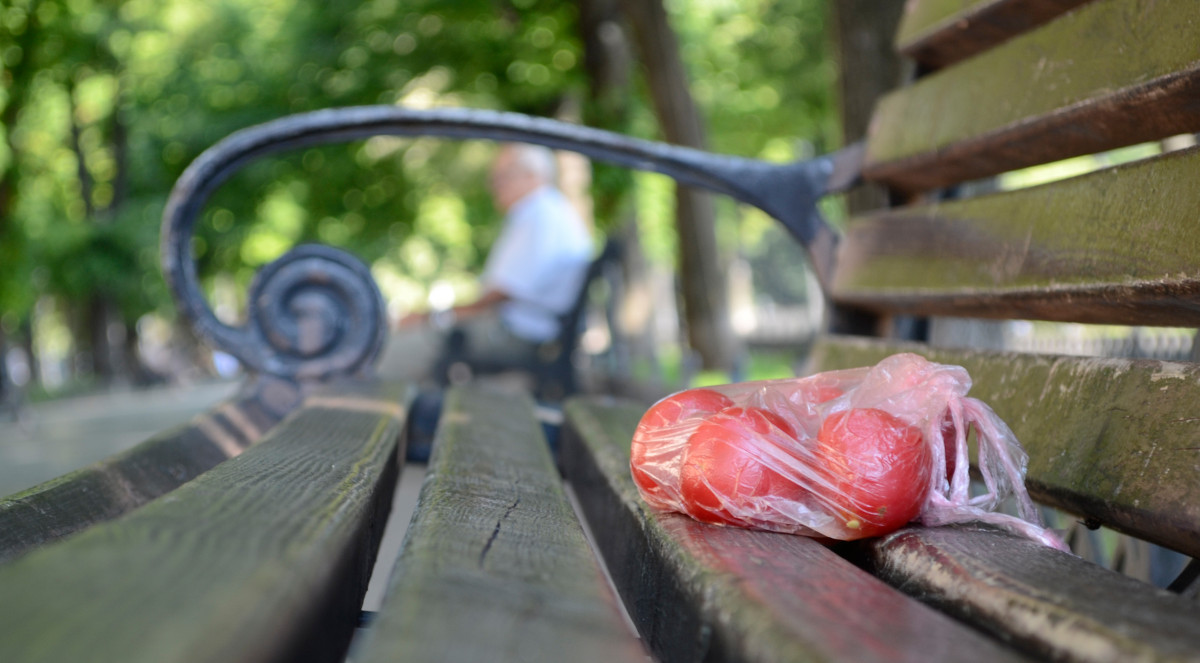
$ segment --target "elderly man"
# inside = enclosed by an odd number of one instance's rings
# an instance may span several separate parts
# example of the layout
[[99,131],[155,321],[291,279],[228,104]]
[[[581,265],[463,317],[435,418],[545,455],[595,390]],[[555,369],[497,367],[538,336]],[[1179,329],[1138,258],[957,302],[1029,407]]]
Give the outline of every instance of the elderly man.
[[559,317],[567,311],[577,296],[594,249],[589,230],[561,192],[554,187],[555,165],[553,153],[547,148],[525,144],[505,144],[500,151],[490,171],[489,185],[497,208],[505,213],[502,229],[490,251],[480,280],[484,291],[478,300],[443,311],[408,316],[400,322],[401,329],[425,322],[447,332],[446,347],[437,371],[444,371],[452,364],[487,364],[499,359],[512,363],[533,356],[538,345],[559,335]]

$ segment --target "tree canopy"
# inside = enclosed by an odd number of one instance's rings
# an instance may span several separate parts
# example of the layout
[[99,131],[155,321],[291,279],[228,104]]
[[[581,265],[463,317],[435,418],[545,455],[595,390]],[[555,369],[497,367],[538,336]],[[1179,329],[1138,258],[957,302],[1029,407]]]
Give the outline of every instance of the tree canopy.
[[[582,119],[587,89],[577,3],[554,0],[370,0],[360,3],[294,3],[275,0],[10,0],[0,14],[0,330],[10,337],[27,328],[39,303],[53,302],[75,350],[90,347],[82,338],[97,309],[132,330],[147,312],[170,317],[171,305],[158,268],[158,226],[167,193],[185,166],[203,150],[237,129],[295,112],[356,104],[459,105]],[[372,266],[386,294],[404,306],[420,301],[435,280],[468,291],[497,227],[482,175],[493,149],[487,143],[379,137],[358,143],[307,149],[263,161],[243,170],[215,192],[192,247],[218,315],[235,316],[253,271],[297,243],[315,241],[346,247]],[[679,0],[667,4],[696,100],[707,121],[713,150],[780,160],[830,147],[834,134],[824,0]],[[639,182],[636,201],[651,258],[669,262],[674,254],[668,204],[654,175],[617,179],[618,189]],[[644,86],[633,86],[626,131],[651,139],[659,136]],[[752,215],[739,236],[752,244],[769,222]],[[602,230],[616,221],[607,216],[596,220]],[[729,204],[721,209],[728,219],[737,214]]]

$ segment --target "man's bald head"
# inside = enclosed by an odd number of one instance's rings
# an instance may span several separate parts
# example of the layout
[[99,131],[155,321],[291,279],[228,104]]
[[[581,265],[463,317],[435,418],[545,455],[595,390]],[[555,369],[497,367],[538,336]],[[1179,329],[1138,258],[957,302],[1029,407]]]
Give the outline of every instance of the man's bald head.
[[555,175],[555,161],[553,152],[549,149],[541,146],[522,143],[508,143],[502,147],[492,166],[489,183],[495,201],[498,207],[505,211],[522,198],[541,186],[553,183]]

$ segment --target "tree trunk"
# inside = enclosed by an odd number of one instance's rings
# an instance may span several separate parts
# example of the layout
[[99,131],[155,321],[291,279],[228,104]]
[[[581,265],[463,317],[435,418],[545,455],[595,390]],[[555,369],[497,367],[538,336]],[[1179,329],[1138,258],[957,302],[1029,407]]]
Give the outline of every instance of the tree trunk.
[[[604,222],[621,241],[623,289],[613,336],[613,350],[616,356],[613,379],[628,383],[633,358],[640,358],[657,367],[655,341],[651,324],[653,305],[646,261],[639,242],[637,213],[631,202],[633,175],[626,169],[595,162],[592,166],[600,177],[593,177],[593,208],[596,218]],[[579,4],[579,27],[589,87],[584,112],[585,124],[621,133],[628,133],[632,87],[632,52],[617,0],[581,0]],[[628,389],[630,384],[618,384],[617,388]]]
[[[22,169],[22,155],[13,142],[13,128],[30,95],[31,84],[38,70],[33,58],[33,51],[40,37],[37,22],[37,12],[30,12],[25,29],[12,38],[18,60],[7,62],[6,99],[0,114],[0,125],[6,128],[4,140],[9,153],[10,164],[0,172],[0,261],[6,261],[12,271],[0,270],[0,299],[8,299],[3,291],[9,288],[29,290],[33,287],[20,277],[20,270],[12,266],[18,263],[18,257],[25,251],[26,239],[24,230],[18,227],[13,213],[18,199],[19,173]],[[0,318],[9,313],[16,313],[19,319],[28,320],[32,315],[30,302],[36,301],[36,294],[25,298],[15,311],[0,310]],[[27,321],[18,332],[18,337],[28,331]],[[36,376],[36,370],[31,365],[31,373]],[[3,283],[6,278],[12,281]]]
[[162,381],[162,377],[153,372],[143,361],[140,350],[140,331],[138,325],[127,325],[127,332],[125,337],[124,354],[129,374],[133,385],[139,387],[145,387]]
[[68,93],[71,105],[69,118],[71,146],[77,160],[76,172],[78,180],[80,195],[84,204],[86,218],[94,220],[96,210],[94,204],[92,193],[93,189],[93,182],[90,172],[87,167],[85,156],[81,143],[82,127],[80,127],[76,112],[77,101],[75,84],[72,82],[68,84]]
[[15,389],[8,368],[8,364],[7,360],[8,350],[7,336],[1,324],[0,327],[0,410],[3,410],[6,405],[13,399],[13,393]]
[[[865,136],[876,101],[881,95],[897,86],[902,80],[902,61],[893,48],[894,34],[903,11],[903,3],[872,0],[842,0],[830,4],[833,14],[840,74],[839,84],[844,145],[860,140]],[[872,185],[858,188],[847,195],[849,212],[853,214],[887,206],[887,192],[881,187]]]
[[36,386],[40,386],[42,382],[41,373],[40,358],[36,350],[36,345],[34,341],[34,330],[32,320],[32,313],[21,323],[18,335],[28,363],[29,378],[26,384],[26,389],[30,389]]
[[[705,367],[731,370],[738,353],[729,318],[726,289],[718,253],[715,230],[715,207],[709,194],[686,187],[676,186],[676,224],[679,242],[680,274],[685,325],[690,345],[699,355]],[[690,92],[676,37],[669,24],[662,0],[621,0],[621,7],[630,24],[651,93],[656,115],[667,142],[698,148],[707,146],[702,119]]]
[[116,366],[111,348],[109,335],[110,317],[110,307],[106,298],[101,295],[94,295],[87,304],[86,323],[86,333],[90,335],[89,344],[91,349],[90,364],[89,368],[94,376],[103,383],[107,384],[113,380]]
[[[109,128],[117,170],[113,182],[113,195],[110,203],[101,213],[107,222],[115,222],[128,200],[130,182],[129,167],[129,132],[122,110],[121,100],[125,92],[122,75],[118,75],[117,99],[112,109]],[[116,360],[115,376],[118,381],[124,380],[137,385],[148,384],[153,375],[142,362],[140,354],[137,350],[138,339],[137,316],[128,317],[115,303],[111,303],[113,311],[112,323],[121,325],[118,336],[122,339],[110,347]],[[137,269],[136,264],[129,264],[128,269]]]

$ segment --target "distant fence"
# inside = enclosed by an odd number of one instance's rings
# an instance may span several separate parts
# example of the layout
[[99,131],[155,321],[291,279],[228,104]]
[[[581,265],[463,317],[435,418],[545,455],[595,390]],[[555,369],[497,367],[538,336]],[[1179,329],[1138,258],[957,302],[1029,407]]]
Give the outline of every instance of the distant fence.
[[1149,331],[1137,331],[1123,338],[1028,337],[1011,339],[1009,349],[1016,351],[1051,354],[1130,358],[1141,358],[1171,361],[1190,361],[1194,338],[1186,335]]
[[1191,361],[1195,330],[1175,328],[1092,326],[1076,324],[1033,323],[1024,321],[997,321],[938,318],[933,320],[931,327],[931,343],[944,347],[971,347],[989,350],[1077,356],[1154,359],[1168,361]]
[[821,323],[820,318],[809,308],[798,306],[760,306],[755,308],[752,323],[738,330],[740,338],[748,345],[762,347],[794,346],[810,341]]

